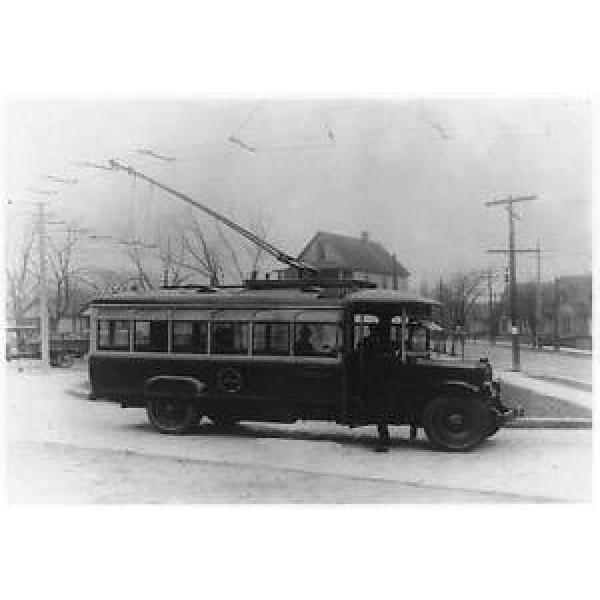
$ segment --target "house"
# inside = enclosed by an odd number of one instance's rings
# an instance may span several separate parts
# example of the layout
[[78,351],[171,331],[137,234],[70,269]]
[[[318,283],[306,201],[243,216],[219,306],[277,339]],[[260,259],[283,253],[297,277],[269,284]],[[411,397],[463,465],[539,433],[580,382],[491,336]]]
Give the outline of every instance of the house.
[[550,311],[549,303],[543,304],[543,334],[548,337],[553,333],[557,333],[561,344],[583,348],[591,350],[592,330],[592,274],[587,275],[578,275],[562,276],[557,279],[554,285],[554,310]]
[[[554,282],[543,282],[540,287],[541,305],[541,320],[538,333],[543,343],[550,344],[557,341],[562,345],[591,349],[592,339],[592,274],[563,276],[556,278]],[[521,330],[525,336],[535,335],[536,319],[536,285],[531,282],[517,285],[517,301]],[[499,333],[508,335],[511,321],[507,315],[508,303],[507,292],[502,302],[503,313],[500,317]]]
[[[370,240],[367,232],[363,232],[359,238],[322,231],[318,231],[299,254],[298,259],[314,265],[319,271],[319,276],[338,279],[352,279],[371,282],[384,289],[407,289],[409,273],[398,261],[395,256],[387,251],[380,243]],[[298,276],[297,269],[289,268],[276,271],[278,279],[290,279]]]

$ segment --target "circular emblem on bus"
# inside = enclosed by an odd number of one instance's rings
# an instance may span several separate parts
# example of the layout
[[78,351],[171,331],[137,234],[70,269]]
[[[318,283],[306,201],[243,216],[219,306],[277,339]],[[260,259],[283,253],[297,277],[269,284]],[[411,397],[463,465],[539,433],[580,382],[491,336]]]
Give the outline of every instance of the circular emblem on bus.
[[224,391],[230,393],[238,393],[242,388],[243,382],[241,373],[238,369],[231,367],[227,367],[220,370],[217,374],[217,385]]

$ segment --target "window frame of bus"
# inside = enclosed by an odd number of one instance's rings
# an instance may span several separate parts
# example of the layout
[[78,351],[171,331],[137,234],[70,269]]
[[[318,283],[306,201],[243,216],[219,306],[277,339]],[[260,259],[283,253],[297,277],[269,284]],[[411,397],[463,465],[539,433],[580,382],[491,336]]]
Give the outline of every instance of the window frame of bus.
[[[205,355],[209,354],[210,340],[210,321],[205,319],[171,319],[171,353],[178,354],[186,354]],[[204,326],[205,331],[200,333],[203,338],[203,346],[201,350],[185,349],[177,349],[175,327],[179,324],[192,324],[192,339],[194,325]]]
[[[379,325],[381,319],[376,314],[360,312],[358,313],[353,313],[352,324],[352,350],[356,351],[372,333],[373,328]],[[368,327],[368,334],[364,333]]]
[[[251,322],[252,328],[252,356],[291,356],[292,338],[292,323],[288,321],[284,321],[274,320],[270,321],[264,320],[260,320]],[[265,333],[264,339],[270,342],[265,346],[269,346],[264,351],[258,350],[255,345],[257,337],[256,334],[256,326],[261,326],[263,325],[268,328],[272,326],[285,326],[287,333],[287,351],[273,351],[271,348],[271,334]]]
[[[109,351],[128,352],[131,350],[132,336],[132,332],[131,319],[121,319],[109,317],[99,317],[97,320],[96,332],[97,336],[96,341],[96,350],[103,351]],[[114,340],[117,322],[127,323],[127,346],[120,345],[118,346],[114,344]],[[109,331],[108,333],[109,341],[108,345],[102,345],[101,340],[101,325],[104,323],[108,323]]]
[[[308,320],[294,323],[294,331],[292,348],[294,356],[301,357],[315,357],[328,358],[337,357],[343,349],[344,340],[343,339],[343,330],[340,322],[308,321]],[[335,348],[328,353],[316,351],[310,353],[298,353],[296,348],[297,344],[297,335],[298,329],[304,326],[312,326],[310,325],[323,326],[327,326],[334,327],[336,332]]]
[[[156,353],[167,353],[169,350],[169,319],[153,319],[135,318],[133,321],[133,352],[139,353],[143,352]],[[163,333],[167,335],[164,338],[164,346],[160,347],[152,347],[151,343],[152,337],[152,325],[156,323],[163,324],[167,327]],[[138,341],[137,336],[138,330],[138,326],[144,323],[149,323],[148,336],[148,347],[138,346]]]
[[[210,323],[210,342],[209,351],[211,355],[220,355],[245,356],[250,354],[251,342],[250,336],[251,328],[251,322],[247,320],[212,320]],[[245,337],[245,349],[241,351],[231,351],[233,350],[224,351],[216,348],[216,330],[217,326],[223,326],[228,325],[233,327],[238,326],[245,326],[246,329],[244,339]]]

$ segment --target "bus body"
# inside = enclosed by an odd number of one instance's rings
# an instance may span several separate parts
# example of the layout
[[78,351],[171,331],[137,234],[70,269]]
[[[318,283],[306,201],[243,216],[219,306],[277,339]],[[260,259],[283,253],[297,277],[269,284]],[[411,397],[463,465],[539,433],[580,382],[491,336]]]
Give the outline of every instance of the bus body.
[[424,428],[433,446],[449,450],[468,450],[496,431],[514,412],[501,405],[499,384],[492,379],[492,368],[486,360],[465,362],[432,357],[431,341],[439,327],[432,318],[438,303],[403,292],[363,288],[343,294],[313,286],[279,289],[175,290],[146,293],[123,293],[99,298],[90,303],[90,342],[89,371],[93,398],[120,402],[123,407],[145,407],[152,425],[163,433],[184,433],[194,427],[204,415],[220,426],[240,421],[267,421],[289,423],[299,420],[327,420],[352,426],[386,423]]

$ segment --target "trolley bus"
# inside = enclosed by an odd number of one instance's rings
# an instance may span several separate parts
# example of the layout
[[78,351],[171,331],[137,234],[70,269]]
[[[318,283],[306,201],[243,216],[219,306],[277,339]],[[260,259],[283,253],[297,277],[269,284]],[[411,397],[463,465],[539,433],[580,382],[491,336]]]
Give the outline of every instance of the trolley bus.
[[460,452],[477,446],[516,414],[501,403],[500,387],[487,360],[467,362],[447,359],[431,349],[438,328],[435,319],[438,302],[405,292],[298,280],[294,281],[254,281],[238,288],[171,289],[142,293],[127,292],[97,298],[89,304],[90,328],[89,373],[93,398],[119,402],[124,407],[145,408],[150,422],[160,433],[181,434],[191,431],[205,416],[220,428],[244,421],[291,423],[300,420],[326,420],[353,427],[372,425],[410,425],[412,436],[422,427],[432,447]]

